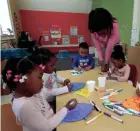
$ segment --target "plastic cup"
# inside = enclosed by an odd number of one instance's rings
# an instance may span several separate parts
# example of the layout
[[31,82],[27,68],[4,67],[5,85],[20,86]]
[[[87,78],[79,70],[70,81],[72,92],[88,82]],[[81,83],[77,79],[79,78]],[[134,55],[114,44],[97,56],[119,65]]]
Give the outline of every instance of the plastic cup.
[[88,89],[89,92],[93,92],[95,87],[95,81],[87,81],[87,85]]
[[99,77],[98,80],[98,85],[100,88],[104,88],[106,83],[106,77]]

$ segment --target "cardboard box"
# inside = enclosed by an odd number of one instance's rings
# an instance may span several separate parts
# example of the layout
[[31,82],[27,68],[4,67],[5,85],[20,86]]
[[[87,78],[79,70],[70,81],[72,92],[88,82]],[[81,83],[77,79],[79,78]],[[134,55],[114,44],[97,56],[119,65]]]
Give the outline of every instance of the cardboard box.
[[140,81],[140,47],[137,46],[131,47],[131,45],[128,49],[128,64],[132,64],[136,65],[138,70],[138,76],[139,74],[138,79],[139,83]]

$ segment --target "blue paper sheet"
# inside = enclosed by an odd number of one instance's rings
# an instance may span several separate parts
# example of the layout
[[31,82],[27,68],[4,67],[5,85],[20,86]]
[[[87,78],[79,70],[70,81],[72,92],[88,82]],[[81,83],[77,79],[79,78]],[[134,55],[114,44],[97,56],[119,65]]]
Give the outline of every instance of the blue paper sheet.
[[72,83],[72,87],[71,92],[76,91],[85,87],[86,84],[84,83],[80,83],[76,82],[78,83]]
[[90,104],[82,103],[78,103],[75,109],[72,110],[68,112],[68,113],[64,119],[63,119],[62,123],[71,122],[79,121],[87,118],[90,113],[92,112],[93,108],[94,107]]

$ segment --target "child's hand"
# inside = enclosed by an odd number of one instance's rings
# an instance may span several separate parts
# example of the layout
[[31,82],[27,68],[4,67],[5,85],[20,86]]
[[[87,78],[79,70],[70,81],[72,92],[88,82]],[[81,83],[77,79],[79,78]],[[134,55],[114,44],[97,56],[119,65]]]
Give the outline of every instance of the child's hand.
[[82,68],[74,68],[74,70],[78,71],[82,71]]
[[138,88],[137,87],[136,93],[139,97],[140,95],[140,89]]
[[106,80],[114,80],[118,81],[118,79],[119,78],[110,76],[106,78],[108,79]]
[[67,84],[67,85],[69,92],[70,92],[72,88],[72,84],[70,83]]
[[65,107],[69,110],[71,110],[75,108],[77,104],[77,100],[74,98],[72,99],[67,103]]
[[101,70],[102,72],[106,72],[110,69],[109,68],[107,64],[105,65],[101,65]]
[[68,79],[67,79],[65,80],[64,81],[64,86],[68,85],[68,84],[72,82]]
[[108,71],[108,76],[111,77],[111,73],[109,72]]
[[83,70],[88,71],[93,67],[89,66],[87,67]]

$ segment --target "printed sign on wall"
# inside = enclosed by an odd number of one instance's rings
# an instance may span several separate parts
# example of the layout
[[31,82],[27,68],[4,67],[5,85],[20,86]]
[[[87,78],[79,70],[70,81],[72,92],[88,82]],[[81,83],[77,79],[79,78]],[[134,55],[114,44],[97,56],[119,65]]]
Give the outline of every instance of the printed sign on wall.
[[78,27],[76,26],[71,26],[70,29],[70,35],[73,36],[77,36],[78,34]]
[[78,44],[83,43],[81,42],[85,42],[85,39],[83,35],[79,35],[78,38]]
[[69,45],[70,43],[70,37],[67,35],[63,35],[62,38],[62,44],[65,45]]
[[51,38],[54,39],[52,38],[60,39],[61,37],[61,30],[53,30],[49,31],[51,32]]

